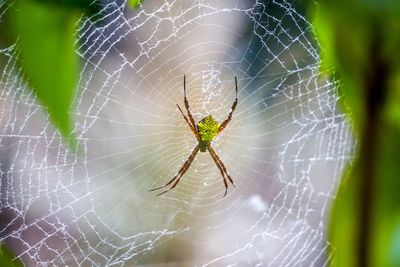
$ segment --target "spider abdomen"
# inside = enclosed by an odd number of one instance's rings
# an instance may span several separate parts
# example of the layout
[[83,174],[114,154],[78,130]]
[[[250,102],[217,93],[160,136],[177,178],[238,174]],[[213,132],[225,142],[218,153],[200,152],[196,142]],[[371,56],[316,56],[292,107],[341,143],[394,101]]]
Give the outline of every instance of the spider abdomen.
[[206,152],[207,148],[207,147],[213,139],[218,133],[218,130],[220,126],[214,119],[211,115],[205,116],[202,120],[197,123],[197,129],[199,136],[199,142],[200,152]]

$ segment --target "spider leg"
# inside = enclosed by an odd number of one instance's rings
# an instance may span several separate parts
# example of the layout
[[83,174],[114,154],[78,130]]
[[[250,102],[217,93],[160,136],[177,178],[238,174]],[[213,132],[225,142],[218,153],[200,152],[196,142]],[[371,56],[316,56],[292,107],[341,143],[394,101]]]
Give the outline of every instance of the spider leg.
[[236,186],[233,181],[231,177],[227,172],[227,170],[221,159],[219,157],[215,151],[211,146],[210,144],[208,149],[212,151],[219,163],[225,173],[232,185],[236,188]]
[[228,187],[226,177],[227,177],[232,185],[236,188],[236,186],[233,181],[229,174],[228,174],[225,166],[218,156],[215,151],[210,144],[207,147],[207,148],[211,155],[215,163],[219,169],[224,180],[225,190],[224,197],[226,196]]
[[174,188],[179,182],[182,177],[188,169],[190,166],[199,150],[199,145],[196,145],[196,146],[189,157],[188,158],[184,163],[182,167],[179,169],[178,174],[173,177],[169,182],[162,186],[155,188],[149,190],[149,191],[153,191],[161,189],[166,187],[172,184],[172,186],[168,189],[156,195],[159,196],[166,193]]
[[192,124],[194,128],[196,125],[196,124],[190,111],[189,103],[186,96],[186,83],[185,74],[184,77],[184,102],[186,109],[187,110],[190,121]]
[[199,139],[199,137],[194,125],[191,124],[188,119],[184,114],[179,105],[177,104],[176,104],[181,113],[189,127],[190,127],[197,140]]
[[228,188],[228,186],[226,178],[224,174],[224,172],[218,161],[215,156],[211,151],[209,151],[215,163],[220,171],[223,178],[223,180],[225,188],[225,192],[223,196],[224,197],[226,196]]
[[231,120],[232,118],[233,113],[236,107],[238,102],[237,95],[238,90],[237,83],[237,79],[235,75],[235,99],[233,103],[230,111],[227,118],[222,122],[218,130],[218,133],[222,132],[226,127]]

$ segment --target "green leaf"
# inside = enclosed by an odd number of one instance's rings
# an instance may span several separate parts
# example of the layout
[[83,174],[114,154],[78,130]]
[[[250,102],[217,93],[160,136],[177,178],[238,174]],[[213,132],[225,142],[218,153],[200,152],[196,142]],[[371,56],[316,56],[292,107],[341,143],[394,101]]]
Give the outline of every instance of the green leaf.
[[140,5],[142,1],[140,0],[128,0],[128,4],[130,8],[138,8]]
[[22,69],[24,77],[35,94],[37,98],[48,111],[49,116],[62,135],[68,142],[71,145],[74,139],[72,135],[71,119],[69,113],[73,99],[78,76],[78,59],[75,53],[75,26],[80,14],[77,10],[67,9],[54,5],[50,5],[28,0],[18,0],[15,4],[16,6],[12,14],[12,25],[16,34],[17,34],[19,50],[18,62]]

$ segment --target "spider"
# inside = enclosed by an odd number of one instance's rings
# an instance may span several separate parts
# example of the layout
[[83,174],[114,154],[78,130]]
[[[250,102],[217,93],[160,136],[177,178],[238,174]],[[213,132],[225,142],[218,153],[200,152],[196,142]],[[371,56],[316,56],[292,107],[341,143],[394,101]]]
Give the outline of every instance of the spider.
[[206,116],[196,124],[190,111],[189,103],[186,96],[186,80],[184,74],[184,103],[188,114],[189,120],[186,116],[178,104],[176,104],[179,110],[198,142],[198,143],[177,173],[169,182],[162,186],[150,190],[148,191],[153,191],[165,188],[171,185],[168,189],[156,195],[158,196],[164,194],[173,189],[179,182],[182,177],[188,169],[199,151],[204,152],[208,151],[216,164],[222,175],[225,188],[225,192],[223,197],[227,196],[228,184],[227,179],[236,189],[236,187],[225,166],[211,145],[211,141],[220,133],[224,130],[232,118],[232,115],[238,103],[237,94],[238,89],[237,86],[237,79],[235,76],[235,98],[230,111],[226,119],[220,124],[217,123],[211,115]]

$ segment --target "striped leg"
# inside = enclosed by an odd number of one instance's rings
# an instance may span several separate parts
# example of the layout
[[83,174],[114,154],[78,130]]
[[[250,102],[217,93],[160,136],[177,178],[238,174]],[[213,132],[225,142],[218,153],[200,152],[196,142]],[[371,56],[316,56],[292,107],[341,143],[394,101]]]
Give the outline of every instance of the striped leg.
[[199,145],[196,145],[196,146],[189,157],[188,158],[178,172],[178,174],[172,178],[169,182],[162,186],[150,190],[148,191],[153,191],[161,189],[166,187],[172,184],[170,188],[156,195],[159,196],[166,193],[174,188],[179,182],[182,177],[188,169],[193,161],[199,150]]

